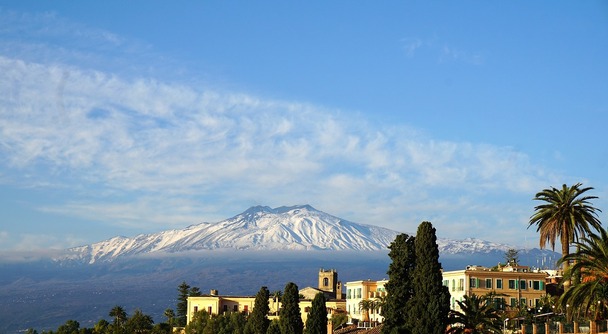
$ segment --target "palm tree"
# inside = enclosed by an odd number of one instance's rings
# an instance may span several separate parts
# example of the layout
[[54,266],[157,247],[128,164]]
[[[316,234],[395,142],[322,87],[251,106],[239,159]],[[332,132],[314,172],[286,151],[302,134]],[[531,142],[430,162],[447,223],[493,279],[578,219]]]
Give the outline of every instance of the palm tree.
[[143,313],[140,309],[136,309],[133,315],[126,321],[126,326],[131,333],[147,333],[151,331],[153,327],[154,322],[151,316]]
[[369,311],[376,308],[376,304],[374,300],[366,299],[364,299],[359,302],[359,308],[362,312],[363,310],[364,317],[363,321],[370,321],[369,315]]
[[117,306],[113,307],[109,313],[109,316],[114,318],[114,322],[113,324],[118,327],[120,327],[127,319],[127,315],[123,308],[121,306],[115,305]]
[[283,292],[280,290],[276,290],[270,294],[273,296],[273,304],[275,311],[275,316],[278,316],[279,312],[279,308]]
[[472,296],[464,296],[464,301],[456,301],[460,307],[461,311],[450,310],[449,321],[451,325],[446,334],[459,334],[463,333],[472,334],[497,334],[502,333],[500,317],[497,310],[491,305],[491,299],[473,294]]
[[[535,213],[531,216],[528,227],[535,225],[540,233],[540,248],[543,249],[548,242],[554,251],[556,240],[559,237],[562,249],[562,257],[568,256],[569,252],[570,244],[575,241],[591,232],[592,228],[596,230],[602,229],[596,213],[602,211],[592,206],[589,201],[598,197],[594,196],[585,196],[584,193],[594,188],[591,187],[581,188],[582,184],[578,183],[569,187],[564,184],[560,190],[551,186],[551,189],[545,189],[535,195],[534,200],[546,202],[535,207]],[[568,270],[569,264],[567,260],[563,264],[564,272]],[[564,288],[569,287],[569,282],[564,279]]]
[[175,314],[174,310],[170,308],[169,308],[164,311],[164,315],[167,319],[167,323],[171,326],[173,326],[174,322]]
[[577,251],[561,258],[558,263],[574,262],[570,270],[565,273],[564,280],[570,279],[575,275],[580,275],[581,283],[574,286],[563,294],[560,299],[562,306],[569,305],[574,309],[578,309],[584,314],[590,314],[590,311],[594,311],[596,319],[604,318],[602,314],[606,312],[606,308],[608,305],[608,231],[603,229],[599,229],[598,233],[591,233],[573,244],[577,247]]

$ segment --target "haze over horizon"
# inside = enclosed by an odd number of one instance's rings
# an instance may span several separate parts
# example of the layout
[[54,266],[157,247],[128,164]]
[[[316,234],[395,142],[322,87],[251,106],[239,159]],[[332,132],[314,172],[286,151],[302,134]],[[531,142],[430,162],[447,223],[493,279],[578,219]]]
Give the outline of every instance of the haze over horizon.
[[120,235],[131,236],[227,219],[255,205],[275,207],[305,204],[345,220],[413,233],[422,220],[432,221],[440,238],[476,238],[525,247],[538,247],[538,236],[534,228],[527,229],[535,193],[547,187],[578,183],[593,187],[602,222],[608,210],[608,134],[608,6],[605,2],[475,3],[410,2],[354,3],[348,1],[293,3],[208,2],[186,1],[177,4],[160,1],[132,2],[0,1],[0,251],[60,249],[92,243]]

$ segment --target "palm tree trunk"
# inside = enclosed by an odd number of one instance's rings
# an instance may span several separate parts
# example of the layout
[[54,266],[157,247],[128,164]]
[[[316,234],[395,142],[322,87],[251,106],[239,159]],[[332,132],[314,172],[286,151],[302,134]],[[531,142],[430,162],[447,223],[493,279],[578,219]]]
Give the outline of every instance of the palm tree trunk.
[[[562,232],[561,234],[562,252],[562,257],[569,255],[569,251],[570,239],[567,233]],[[571,281],[569,280],[564,280],[563,283],[564,291],[565,291],[569,289],[571,285]],[[563,264],[563,270],[564,274],[568,271],[570,266],[569,261],[564,261]]]

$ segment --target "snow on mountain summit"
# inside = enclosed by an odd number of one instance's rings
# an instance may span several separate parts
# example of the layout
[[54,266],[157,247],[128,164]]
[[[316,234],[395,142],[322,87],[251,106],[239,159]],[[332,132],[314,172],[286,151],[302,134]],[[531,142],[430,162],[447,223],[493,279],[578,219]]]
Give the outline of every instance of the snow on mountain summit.
[[[380,227],[354,223],[317,210],[309,205],[298,205],[273,208],[266,206],[254,206],[231,218],[215,223],[202,223],[189,226],[183,229],[169,230],[152,234],[142,234],[131,238],[125,237],[116,237],[89,245],[69,249],[66,256],[59,260],[73,260],[91,263],[109,261],[122,257],[137,255],[170,253],[177,254],[190,251],[223,249],[242,250],[269,250],[273,251],[288,250],[304,251],[309,250],[362,251],[376,251],[385,250],[400,232]],[[456,240],[438,238],[437,242],[440,254],[464,254],[502,252],[514,247],[472,238]]]
[[170,230],[152,234],[143,234],[131,238],[117,237],[89,245],[69,249],[69,258],[93,263],[97,261],[109,261],[124,256],[161,252],[174,253],[196,250],[229,249],[252,250],[359,250],[366,251],[385,250],[399,232],[379,227],[353,223],[317,210],[309,205],[273,208],[265,206],[255,206],[233,217],[217,223],[200,223],[181,230]]

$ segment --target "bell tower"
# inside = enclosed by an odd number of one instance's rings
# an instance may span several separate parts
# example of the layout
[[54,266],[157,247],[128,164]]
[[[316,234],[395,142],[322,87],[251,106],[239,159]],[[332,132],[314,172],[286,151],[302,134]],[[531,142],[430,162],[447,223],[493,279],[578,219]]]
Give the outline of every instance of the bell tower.
[[338,272],[334,269],[323,269],[322,267],[319,271],[318,289],[327,292],[334,294],[336,293],[338,282]]

